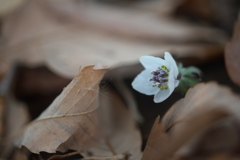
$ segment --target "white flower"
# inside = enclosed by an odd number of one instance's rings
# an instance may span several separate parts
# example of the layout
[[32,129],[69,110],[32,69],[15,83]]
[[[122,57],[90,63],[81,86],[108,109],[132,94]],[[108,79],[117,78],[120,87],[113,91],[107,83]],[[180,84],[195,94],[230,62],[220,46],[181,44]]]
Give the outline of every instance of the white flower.
[[154,102],[157,103],[161,102],[168,98],[174,90],[178,85],[179,84],[179,80],[177,80],[178,72],[179,74],[178,68],[175,61],[169,52],[165,52],[165,57],[164,55],[165,60],[157,57],[149,56],[142,56],[140,59],[141,64],[144,66],[145,70],[144,70],[134,79],[132,83],[132,87],[139,92],[146,95],[154,95]]

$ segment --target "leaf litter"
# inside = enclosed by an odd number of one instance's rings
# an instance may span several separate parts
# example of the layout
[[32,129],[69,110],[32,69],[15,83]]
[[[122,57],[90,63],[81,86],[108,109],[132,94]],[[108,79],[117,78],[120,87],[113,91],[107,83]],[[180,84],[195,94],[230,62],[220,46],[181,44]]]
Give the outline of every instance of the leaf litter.
[[65,152],[70,149],[76,150],[77,151],[86,157],[90,157],[90,155],[94,157],[105,157],[127,153],[131,154],[130,159],[139,159],[141,152],[141,139],[139,130],[136,127],[133,118],[120,99],[111,92],[103,91],[103,94],[99,94],[99,89],[98,85],[107,69],[94,70],[92,65],[83,69],[53,102],[38,118],[27,125],[23,131],[23,135],[16,140],[15,144],[19,146],[26,146],[31,152],[36,153],[43,151],[53,153],[57,151]]
[[[158,116],[147,139],[147,145],[142,140],[140,130],[134,121],[138,115],[133,114],[131,106],[138,106],[130,92],[123,82],[125,77],[132,78],[140,66],[132,66],[137,63],[139,56],[146,55],[163,56],[164,51],[170,51],[176,59],[185,59],[186,64],[205,64],[213,61],[222,56],[224,45],[228,38],[225,31],[202,25],[198,25],[177,19],[173,16],[181,2],[176,0],[147,3],[134,3],[129,7],[114,6],[91,2],[86,3],[82,1],[45,1],[36,0],[32,1],[25,1],[20,7],[1,19],[2,38],[0,47],[1,67],[3,61],[12,64],[21,64],[33,67],[45,65],[55,73],[63,77],[73,78],[73,80],[41,115],[23,127],[28,120],[28,112],[24,104],[18,102],[14,97],[2,96],[1,100],[6,101],[9,106],[1,103],[0,118],[1,126],[1,146],[6,150],[0,154],[1,158],[24,159],[45,159],[41,156],[43,152],[53,155],[46,159],[72,159],[71,155],[80,155],[87,159],[161,160],[195,159],[239,159],[239,146],[240,142],[239,131],[239,97],[228,88],[213,82],[200,84],[189,90],[185,97],[179,100],[168,110],[164,116]],[[239,79],[236,75],[239,71],[237,54],[238,46],[238,24],[236,26],[233,38],[225,48],[225,56],[226,66],[233,82],[239,85]],[[109,88],[99,89],[99,84],[107,71],[106,79],[112,79],[116,90]],[[134,112],[147,112],[151,110],[151,103],[146,103],[146,109]],[[8,142],[8,134],[14,136],[14,144]],[[50,91],[62,86],[57,84],[45,91]],[[29,78],[27,83],[32,81],[39,83],[33,79]],[[112,66],[108,72],[106,68]],[[222,23],[228,20],[223,18]],[[1,71],[0,78],[4,77]],[[8,67],[5,71],[10,72]],[[143,153],[141,147],[145,148]],[[1,84],[9,84],[13,82],[6,83]]]

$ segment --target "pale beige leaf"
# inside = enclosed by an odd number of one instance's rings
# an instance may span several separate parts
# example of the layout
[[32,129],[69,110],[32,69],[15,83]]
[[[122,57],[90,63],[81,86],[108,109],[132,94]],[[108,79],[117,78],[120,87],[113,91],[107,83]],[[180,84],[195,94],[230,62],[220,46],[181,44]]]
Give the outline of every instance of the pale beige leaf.
[[61,150],[63,146],[64,147],[76,150],[87,159],[93,157],[99,157],[99,159],[114,159],[112,156],[116,156],[125,153],[129,154],[129,160],[140,160],[141,156],[141,137],[139,129],[137,128],[133,118],[130,113],[126,106],[122,100],[117,93],[112,90],[108,89],[100,90],[100,106],[98,114],[100,119],[99,124],[93,124],[98,132],[103,134],[103,136],[98,138],[98,143],[94,146],[88,148],[84,150],[81,150],[82,143],[78,139],[79,134],[76,133],[76,139],[70,138],[63,144],[57,149]]
[[94,63],[96,68],[101,68],[105,66],[111,66],[113,70],[113,68],[119,67],[125,65],[130,65],[134,63],[138,63],[140,57],[144,55],[150,55],[163,57],[164,52],[167,51],[171,52],[175,57],[180,58],[186,58],[190,57],[194,58],[199,62],[205,61],[209,59],[213,59],[219,56],[223,48],[222,45],[217,44],[213,45],[203,44],[196,45],[192,44],[187,45],[171,44],[164,44],[155,45],[148,43],[146,43],[113,37],[99,33],[89,30],[79,30],[72,28],[71,31],[64,32],[69,36],[65,36],[63,33],[59,33],[58,36],[53,37],[45,41],[46,43],[41,47],[44,52],[44,60],[47,65],[55,72],[63,76],[71,77],[77,73],[79,69],[77,64],[81,64],[81,67],[91,64],[92,66]]
[[[137,63],[140,56],[145,55],[162,56],[165,51],[172,51],[174,56],[181,58],[189,57],[195,59],[199,62],[215,58],[222,54],[223,44],[226,40],[226,36],[221,32],[212,28],[200,27],[164,18],[160,18],[148,13],[125,9],[116,8],[112,8],[105,6],[92,5],[88,6],[76,4],[72,1],[59,2],[34,0],[28,2],[20,9],[10,16],[5,18],[3,25],[3,44],[0,50],[0,57],[6,59],[13,61],[18,61],[35,66],[35,65],[46,64],[55,72],[66,77],[72,77],[78,73],[79,68],[79,64],[83,67],[89,65],[95,65],[99,68],[107,66],[117,67],[134,63]],[[194,43],[200,41],[208,42],[210,43]],[[69,23],[62,21],[67,19]]]
[[79,3],[73,0],[64,1],[54,0],[49,0],[44,5],[48,10],[46,11],[52,12],[56,12],[57,15],[67,17],[71,20],[82,25],[90,26],[90,27],[107,31],[111,33],[118,34],[122,36],[133,37],[142,39],[149,40],[180,42],[204,41],[213,42],[226,41],[226,36],[219,30],[207,27],[194,25],[166,17],[149,13],[150,12],[141,12],[132,8],[111,7],[103,5]]
[[[22,135],[15,143],[19,146],[26,146],[31,152],[35,153],[39,153],[40,151],[51,152],[55,152],[60,145],[71,137],[76,138],[82,144],[80,150],[90,146],[91,144],[88,142],[92,141],[92,137],[97,136],[98,132],[93,124],[97,124],[98,123],[96,111],[98,108],[98,101],[99,83],[107,69],[98,70],[94,70],[92,66],[88,66],[82,70],[53,102],[37,119],[33,121],[27,126],[25,128]],[[61,149],[64,151],[68,150],[68,148]],[[75,133],[78,133],[78,137],[75,137]]]
[[50,36],[48,34],[53,34],[65,27],[62,26],[43,11],[36,0],[32,1],[28,1],[13,13],[4,18],[2,30],[2,34],[3,42],[0,48],[0,54],[1,58],[5,58],[13,61],[24,62],[25,64],[36,65],[42,64],[42,54],[40,49],[35,45],[40,45],[42,37]]

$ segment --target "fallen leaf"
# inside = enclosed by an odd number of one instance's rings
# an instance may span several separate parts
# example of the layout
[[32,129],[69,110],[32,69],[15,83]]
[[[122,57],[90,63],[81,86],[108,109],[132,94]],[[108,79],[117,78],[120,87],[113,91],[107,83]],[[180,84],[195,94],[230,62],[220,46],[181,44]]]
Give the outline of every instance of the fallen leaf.
[[[77,149],[82,150],[90,145],[91,139],[99,134],[94,125],[98,123],[97,116],[96,112],[98,108],[98,101],[99,83],[107,69],[97,70],[93,70],[93,66],[88,66],[83,69],[71,82],[63,91],[53,102],[37,119],[33,121],[24,128],[22,136],[18,138],[14,143],[18,146],[26,146],[31,152],[36,153],[43,151],[52,153],[56,151],[59,146],[70,138],[76,138],[76,141],[81,142],[81,148]],[[69,148],[64,148],[61,150],[67,151]]]
[[[140,56],[145,55],[161,56],[166,51],[172,51],[175,57],[183,58],[188,57],[196,59],[198,63],[218,57],[222,54],[223,44],[226,40],[225,34],[218,30],[212,28],[195,26],[177,21],[159,17],[148,13],[131,10],[107,7],[105,6],[92,5],[88,6],[75,4],[74,1],[65,2],[45,1],[33,0],[35,1],[29,1],[13,14],[5,18],[3,25],[3,44],[0,50],[0,57],[7,60],[21,62],[33,66],[45,64],[55,72],[65,77],[71,78],[78,73],[79,65],[83,68],[88,65],[96,65],[98,69],[107,66],[117,67],[130,64],[137,63]],[[61,20],[66,20],[70,23],[67,23]],[[122,18],[127,16],[129,19]]]
[[[103,134],[103,136],[98,138],[98,142],[95,146],[87,148],[86,150],[80,150],[82,143],[76,139],[71,138],[60,146],[58,149],[60,150],[64,147],[76,150],[87,159],[114,159],[119,156],[125,157],[127,154],[130,160],[140,160],[142,154],[141,151],[141,137],[140,132],[136,125],[132,116],[124,103],[117,93],[111,89],[101,89],[100,92],[100,105],[98,114],[99,116],[99,125],[91,124],[96,127],[97,130]],[[99,158],[93,158],[97,156]],[[116,156],[115,158],[111,156]]]
[[170,139],[169,135],[165,132],[164,128],[160,121],[160,116],[158,116],[155,121],[154,123],[148,139],[147,144],[144,150],[144,154],[143,155],[142,160],[151,160],[158,156],[160,151],[160,153],[161,153],[165,146],[168,145]]
[[239,96],[233,94],[229,88],[222,86],[219,85],[213,82],[208,82],[210,83],[201,83],[189,90],[188,91],[184,99],[180,100],[172,106],[170,110],[167,112],[163,118],[162,122],[166,129],[167,130],[171,131],[174,127],[173,128],[174,125],[187,117],[187,115],[191,115],[193,113],[197,113],[209,111],[216,108],[217,109],[221,109],[234,115],[237,116],[240,112],[238,105],[237,105],[239,100]]
[[230,118],[223,119],[217,122],[205,131],[201,132],[186,144],[177,151],[176,156],[177,157],[198,157],[202,159],[203,158],[211,157],[215,155],[231,155],[232,157],[237,156],[239,155],[236,154],[235,156],[234,152],[239,145],[240,140],[239,133],[239,121],[232,117],[228,117]]
[[[203,131],[208,128],[221,119],[225,118],[229,115],[227,113],[222,111],[223,110],[212,110],[210,111],[206,111],[205,113],[201,113],[194,116],[196,117],[187,118],[185,123],[183,122],[185,124],[181,124],[176,128],[174,129],[177,130],[173,133],[172,134],[171,141],[167,147],[163,150],[162,154],[159,154],[160,159],[166,159],[171,158],[174,154],[176,152],[185,144],[191,140],[193,138]],[[204,120],[203,118],[204,116]]]
[[[171,159],[179,159],[183,158],[187,156],[191,156],[192,152],[197,150],[192,149],[194,141],[201,142],[207,140],[209,131],[218,123],[224,126],[224,123],[220,123],[220,121],[229,121],[229,118],[233,118],[239,123],[240,108],[239,107],[240,100],[238,96],[232,93],[229,88],[221,86],[213,82],[207,83],[201,83],[197,85],[188,91],[184,99],[182,99],[175,103],[168,112],[164,116],[161,123],[164,127],[165,133],[161,130],[159,134],[167,134],[169,137],[169,143],[167,144],[163,141],[152,141],[157,143],[149,147],[151,152],[155,152],[155,156],[150,160]],[[229,152],[229,148],[234,147],[232,148],[236,149],[236,144],[235,140],[239,140],[240,137],[236,138],[233,136],[229,137],[229,143],[224,143],[224,139],[221,138],[224,136],[220,136],[211,142],[213,143],[213,148],[216,142],[225,147],[225,152]],[[142,155],[147,158],[152,155],[147,152],[147,147]],[[157,147],[159,148],[153,147],[158,145],[158,143],[164,143],[165,148]],[[236,130],[232,132],[228,132],[223,135],[236,135]],[[205,148],[209,154],[210,148],[211,148],[210,144]],[[234,126],[231,121],[229,127]],[[150,139],[157,139],[157,136],[153,137]],[[217,149],[212,152],[210,153],[214,153]],[[218,135],[216,133],[215,137]],[[182,157],[180,156],[185,155]]]
[[[41,51],[32,44],[28,43],[30,42],[34,42],[34,44],[38,44],[40,41],[37,39],[41,39],[42,36],[46,36],[46,34],[54,33],[55,30],[61,29],[60,25],[56,25],[53,19],[45,14],[38,5],[39,5],[36,0],[32,1],[27,1],[19,8],[11,14],[5,17],[3,21],[2,32],[3,41],[0,51],[1,58],[6,59],[11,61],[15,61],[20,62],[33,66],[42,65],[42,56]],[[23,47],[27,45],[27,48]],[[44,23],[47,21],[49,23]],[[18,27],[14,26],[17,25]]]
[[232,40],[226,45],[225,50],[225,60],[227,71],[229,75],[233,82],[239,86],[240,86],[240,75],[235,73],[238,73],[240,70],[240,45],[239,47],[240,39],[240,21],[237,21],[236,26],[235,24],[234,34]]
[[[60,34],[52,39],[47,39],[52,41],[47,45],[43,46],[44,52],[44,60],[48,67],[60,75],[66,77],[71,77],[76,74],[79,69],[76,64],[81,64],[81,67],[91,64],[91,65],[95,64],[97,68],[101,68],[105,66],[111,66],[111,69],[124,66],[128,66],[135,63],[139,62],[139,57],[146,55],[150,55],[163,57],[164,52],[167,51],[171,52],[174,57],[181,58],[191,58],[197,60],[194,62],[199,63],[209,60],[213,60],[221,54],[222,50],[222,45],[218,44],[211,45],[207,44],[189,44],[184,45],[178,44],[161,44],[157,45],[149,44],[142,42],[133,41],[126,39],[121,39],[114,37],[107,36],[90,30],[75,30],[73,27],[70,32],[66,32],[68,36],[63,36]],[[127,69],[131,70],[131,66]]]
[[[43,3],[43,6],[47,9],[46,11],[56,13],[53,15],[63,16],[70,20],[74,21],[75,24],[79,24],[93,28],[100,29],[117,35],[141,39],[150,41],[153,40],[169,42],[191,42],[198,41],[217,42],[221,41],[227,38],[221,31],[208,27],[198,26],[166,17],[160,15],[152,14],[148,12],[141,12],[132,8],[128,9],[123,7],[109,7],[105,5],[99,5],[92,3],[79,3],[73,0],[67,1],[61,1],[51,0],[47,3]],[[211,36],[217,36],[218,38],[214,38]]]

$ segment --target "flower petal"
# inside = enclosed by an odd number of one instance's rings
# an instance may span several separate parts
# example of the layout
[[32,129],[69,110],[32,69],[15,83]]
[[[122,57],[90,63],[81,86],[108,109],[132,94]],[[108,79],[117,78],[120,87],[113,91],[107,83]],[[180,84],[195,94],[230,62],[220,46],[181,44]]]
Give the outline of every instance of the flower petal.
[[151,56],[142,56],[141,58],[140,56],[140,60],[141,64],[145,67],[144,68],[149,70],[154,71],[160,66],[165,65],[168,69],[169,65],[169,64],[166,63],[166,61],[160,58]]
[[179,72],[178,69],[176,62],[173,58],[169,52],[165,52],[165,56],[164,57],[167,63],[169,63],[171,65],[171,69],[174,73],[174,77],[177,78]]
[[169,73],[168,82],[168,86],[170,93],[171,94],[174,90],[176,86],[177,84],[178,86],[178,82],[175,82],[179,80],[176,80],[174,76],[174,72],[170,71]]
[[176,80],[175,78],[175,89],[179,84],[179,80]]
[[152,78],[152,74],[150,72],[152,71],[148,70],[144,70],[139,74],[135,78],[132,83],[132,87],[139,92],[146,95],[153,95],[157,93],[159,89],[157,87],[153,87],[151,81],[150,83],[149,79]]
[[161,90],[156,94],[154,96],[154,101],[155,103],[159,103],[167,99],[171,94],[169,89],[165,90]]

